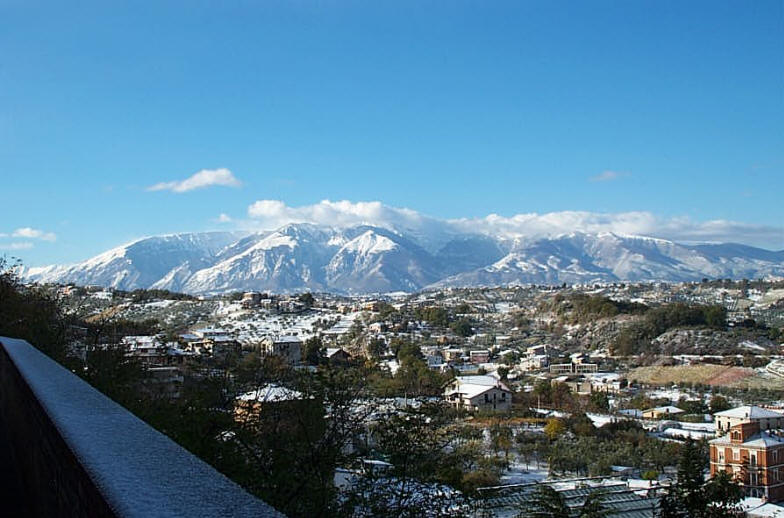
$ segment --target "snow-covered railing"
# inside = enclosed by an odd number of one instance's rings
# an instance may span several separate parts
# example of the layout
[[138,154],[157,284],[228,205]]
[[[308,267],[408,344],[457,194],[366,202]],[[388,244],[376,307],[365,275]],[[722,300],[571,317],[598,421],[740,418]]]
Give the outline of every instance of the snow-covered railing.
[[22,496],[34,516],[190,517],[279,517],[283,515],[252,495],[102,394],[24,341],[0,337],[0,422],[6,426],[15,467],[28,494]]

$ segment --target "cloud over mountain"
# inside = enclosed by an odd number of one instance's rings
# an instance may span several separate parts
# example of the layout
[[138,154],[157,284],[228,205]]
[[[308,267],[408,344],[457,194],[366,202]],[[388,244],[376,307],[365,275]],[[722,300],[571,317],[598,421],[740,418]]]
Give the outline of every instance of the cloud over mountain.
[[315,204],[294,207],[278,200],[258,200],[247,209],[255,228],[274,229],[289,223],[305,223],[342,227],[365,224],[419,235],[440,242],[457,233],[473,233],[510,239],[547,237],[572,232],[598,233],[607,232],[625,235],[641,235],[683,242],[735,242],[775,249],[784,247],[784,226],[758,225],[725,220],[695,221],[687,217],[662,218],[648,211],[635,211],[616,213],[602,213],[583,211],[565,211],[545,213],[523,213],[510,216],[491,214],[482,218],[437,219],[408,208],[396,208],[377,201],[361,202],[323,200]]

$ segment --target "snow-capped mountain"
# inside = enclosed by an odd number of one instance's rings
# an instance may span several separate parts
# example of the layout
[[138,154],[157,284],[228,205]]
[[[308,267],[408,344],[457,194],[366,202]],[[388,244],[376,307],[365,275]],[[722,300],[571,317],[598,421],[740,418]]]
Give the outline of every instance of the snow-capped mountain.
[[370,227],[360,227],[351,233],[358,235],[345,243],[334,255],[326,267],[327,282],[330,289],[339,291],[364,292],[414,291],[440,279],[440,270],[433,257],[415,243],[389,231]]
[[212,264],[220,251],[240,238],[242,234],[230,232],[204,232],[159,236],[142,239],[110,250],[76,265],[68,266],[52,266],[41,268],[30,268],[25,276],[34,281],[72,283],[83,285],[98,285],[123,289],[133,289],[143,287],[163,287],[163,285],[175,285],[177,280],[187,279],[196,272]]
[[616,281],[691,281],[706,278],[755,278],[784,273],[784,251],[773,252],[741,245],[684,245],[661,239],[636,236],[621,236],[610,233],[593,234],[574,233],[550,238],[516,242],[508,254],[490,265],[451,276],[438,282],[438,286],[460,286],[513,284],[582,283]]
[[107,252],[76,265],[28,269],[25,276],[29,281],[104,285],[127,290],[149,287],[204,294],[241,290],[295,291],[318,290],[351,293],[413,291],[430,286],[454,286],[640,280],[684,281],[705,278],[755,278],[771,275],[784,276],[784,251],[776,252],[735,244],[689,245],[648,237],[577,233],[531,239],[462,233],[449,236],[436,245],[421,234],[408,234],[399,230],[362,225],[345,228],[335,228],[302,223],[287,225],[277,230],[255,233],[220,232],[183,234],[145,238]]

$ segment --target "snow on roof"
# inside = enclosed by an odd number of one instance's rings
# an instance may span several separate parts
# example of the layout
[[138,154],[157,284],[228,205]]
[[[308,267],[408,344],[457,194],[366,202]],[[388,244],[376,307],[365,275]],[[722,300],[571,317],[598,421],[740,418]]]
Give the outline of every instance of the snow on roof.
[[743,418],[756,419],[771,418],[784,417],[784,414],[757,406],[747,405],[716,413],[714,416],[733,418]]
[[469,398],[472,398],[485,392],[493,388],[498,388],[507,392],[511,392],[509,388],[495,377],[488,375],[477,375],[475,376],[460,376],[455,378],[446,392],[447,395],[457,393],[462,394]]
[[645,412],[650,412],[652,411],[660,413],[664,413],[675,414],[684,412],[684,410],[674,406],[660,406],[662,407],[657,407],[645,410]]
[[697,439],[697,440],[705,438],[705,439],[709,439],[715,436],[714,432],[676,428],[667,428],[662,432],[665,436],[672,437],[676,437]]
[[136,336],[124,336],[120,341],[125,344],[130,343],[149,343],[158,342],[158,337],[153,335],[140,335]]
[[472,384],[490,386],[495,386],[498,382],[497,378],[489,375],[473,375],[469,376],[459,376],[454,379],[460,384]]
[[245,393],[237,397],[236,400],[247,401],[270,402],[287,401],[302,399],[302,394],[295,390],[273,384],[269,384]]
[[298,337],[290,335],[284,335],[282,336],[278,336],[273,340],[277,343],[284,343],[301,342],[301,341]]
[[200,328],[202,329],[195,330],[194,333],[205,334],[224,334],[227,332],[222,328]]
[[0,343],[63,439],[117,516],[146,518],[150,516],[165,517],[192,516],[236,517],[282,517],[273,508],[246,492],[236,484],[99,392],[23,340],[0,337]]
[[586,373],[585,376],[592,379],[592,380],[601,381],[607,382],[620,380],[621,376],[619,373],[611,372],[596,372],[594,373]]
[[[747,438],[742,444],[746,446],[767,447],[784,444],[784,430],[779,429],[777,430],[765,430],[757,433]],[[712,444],[723,445],[728,445],[732,444],[729,433],[710,441]]]
[[349,354],[341,348],[327,348],[326,350],[326,354],[327,358],[330,358],[336,354],[342,351],[347,354]]
[[385,461],[372,459],[362,459],[363,464],[370,465],[385,467],[391,467],[394,465],[390,463]]

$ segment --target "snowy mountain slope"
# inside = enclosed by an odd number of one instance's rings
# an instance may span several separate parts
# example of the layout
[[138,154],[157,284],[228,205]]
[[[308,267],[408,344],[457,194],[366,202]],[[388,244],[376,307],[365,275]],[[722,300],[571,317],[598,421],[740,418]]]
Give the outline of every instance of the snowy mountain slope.
[[509,252],[507,244],[491,237],[480,235],[464,235],[448,241],[436,254],[435,258],[442,267],[444,275],[450,275],[475,269],[491,264],[499,260]]
[[195,293],[209,293],[240,290],[270,290],[281,291],[307,289],[320,290],[325,288],[323,266],[329,260],[332,247],[328,243],[335,233],[330,229],[321,229],[312,225],[289,225],[262,237],[240,252],[193,274],[183,287],[184,291]]
[[457,286],[567,282],[572,283],[627,280],[632,281],[656,280],[675,281],[699,280],[704,277],[715,278],[734,278],[784,274],[784,259],[781,252],[770,252],[749,247],[745,255],[733,254],[717,255],[718,250],[704,246],[685,246],[666,240],[636,236],[621,236],[609,233],[597,234],[574,233],[530,242],[517,242],[507,255],[491,265],[451,276],[438,282],[435,286]]
[[784,275],[784,252],[773,252],[736,244],[686,245],[649,237],[575,233],[535,239],[510,239],[469,233],[439,237],[439,243],[423,243],[421,234],[410,235],[400,230],[361,225],[343,229],[303,224],[290,224],[274,231],[254,233],[215,233],[183,234],[146,238],[112,250],[76,265],[28,269],[25,277],[31,281],[105,285],[122,289],[150,287],[205,294],[239,290],[295,291],[322,290],[346,293],[413,291],[429,286],[452,286],[641,280],[687,281],[707,278],[756,278],[769,275]]
[[439,271],[433,258],[423,249],[414,243],[389,231],[370,227],[359,227],[360,233],[348,241],[336,252],[326,267],[327,284],[331,290],[346,292],[368,292],[411,291],[416,290],[439,279]]
[[150,287],[167,277],[173,280],[168,282],[174,289],[178,288],[176,279],[187,275],[187,271],[196,271],[211,264],[214,258],[223,248],[236,241],[243,234],[231,232],[207,232],[203,233],[187,233],[152,237],[138,240],[127,245],[115,248],[81,263],[70,266],[58,266],[35,269],[31,268],[26,273],[26,278],[31,281],[40,282],[53,282],[102,285],[127,290]]

